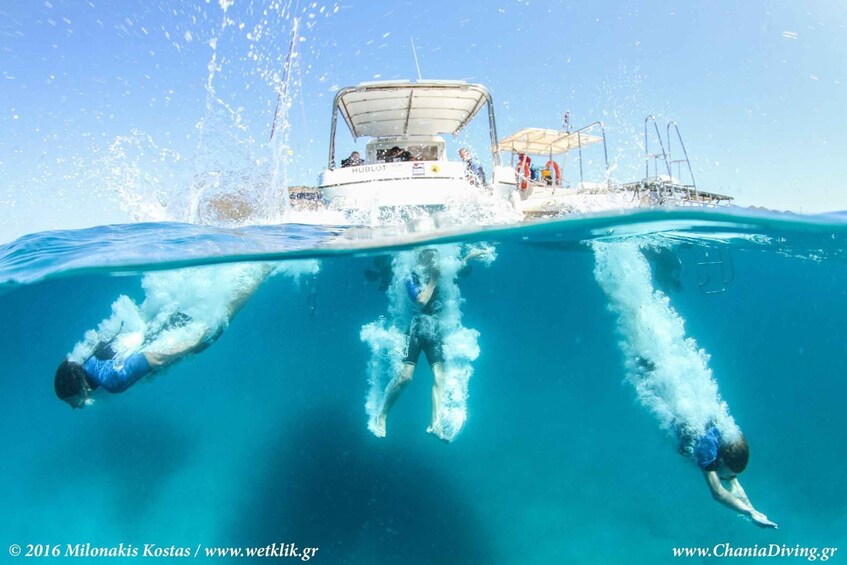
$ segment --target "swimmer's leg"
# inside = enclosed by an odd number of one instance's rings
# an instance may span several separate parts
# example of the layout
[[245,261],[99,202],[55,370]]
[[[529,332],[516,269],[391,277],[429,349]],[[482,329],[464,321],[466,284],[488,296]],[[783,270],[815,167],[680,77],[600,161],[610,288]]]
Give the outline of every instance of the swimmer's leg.
[[403,390],[412,380],[415,371],[416,365],[412,363],[404,363],[400,373],[386,386],[385,397],[382,408],[376,422],[374,433],[377,437],[386,437],[386,424],[387,416],[399,396]]

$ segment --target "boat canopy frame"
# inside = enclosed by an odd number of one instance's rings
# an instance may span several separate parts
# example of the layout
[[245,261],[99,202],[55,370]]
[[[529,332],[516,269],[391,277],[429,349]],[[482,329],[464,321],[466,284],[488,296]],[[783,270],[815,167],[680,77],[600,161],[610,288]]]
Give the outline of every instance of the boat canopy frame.
[[362,137],[425,136],[448,134],[456,136],[474,119],[485,105],[488,109],[489,133],[493,164],[501,165],[492,97],[487,88],[482,85],[456,81],[421,80],[416,82],[402,81],[368,82],[337,91],[333,104],[328,161],[328,169],[335,169],[335,145],[338,117],[341,113],[354,139]]
[[[522,153],[532,155],[548,155],[551,161],[555,155],[564,155],[577,148],[580,178],[580,185],[584,185],[583,157],[582,152],[583,146],[602,143],[604,153],[605,173],[605,182],[611,188],[610,170],[605,132],[605,124],[601,121],[597,121],[573,131],[536,128],[524,128],[506,137],[498,145],[499,150],[517,154]],[[600,135],[593,135],[585,132],[600,129]]]

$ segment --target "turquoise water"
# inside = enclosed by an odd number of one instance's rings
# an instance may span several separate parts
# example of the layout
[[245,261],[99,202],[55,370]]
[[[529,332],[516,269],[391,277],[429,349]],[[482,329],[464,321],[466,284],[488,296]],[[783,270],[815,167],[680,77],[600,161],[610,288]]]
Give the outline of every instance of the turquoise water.
[[[0,248],[0,338],[7,363],[2,380],[7,400],[0,415],[0,441],[4,447],[0,492],[3,553],[10,544],[90,544],[104,546],[248,547],[282,542],[320,548],[312,563],[674,563],[673,547],[716,546],[847,547],[847,448],[843,420],[847,300],[844,217],[709,212],[688,210],[568,219],[527,226],[447,233],[438,239],[442,252],[482,244],[493,245],[497,259],[458,279],[462,327],[477,331],[465,426],[449,445],[428,434],[431,372],[425,361],[390,415],[386,439],[369,433],[366,403],[370,349],[360,336],[363,326],[390,314],[390,271],[381,290],[373,260],[398,257],[424,242],[345,238],[342,228],[292,226],[223,230],[173,224],[145,224],[31,235]],[[183,281],[248,260],[282,260],[288,272],[267,279],[212,347],[86,410],[71,410],[54,396],[52,380],[57,364],[105,317],[119,294],[143,302],[142,276],[169,276],[163,268],[194,267]],[[708,355],[696,374],[681,370],[673,375],[679,387],[713,376],[722,398],[751,445],[751,462],[740,479],[754,505],[780,525],[778,530],[762,530],[712,501],[699,469],[681,455],[650,402],[639,400],[627,377],[627,342],[647,349],[666,342],[667,365],[702,348]],[[608,271],[598,270],[597,245],[613,246],[625,285],[616,295]],[[620,310],[632,294],[655,298],[668,303],[631,325],[642,309]],[[637,266],[647,258],[650,276],[639,278]],[[712,400],[691,396],[683,400],[698,407]],[[683,339],[665,329],[682,322]]]

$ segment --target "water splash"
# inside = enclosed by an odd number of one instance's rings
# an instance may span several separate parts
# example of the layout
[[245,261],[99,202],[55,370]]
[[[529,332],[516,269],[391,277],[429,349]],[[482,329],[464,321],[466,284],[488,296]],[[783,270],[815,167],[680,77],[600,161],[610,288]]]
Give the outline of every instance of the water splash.
[[595,278],[609,299],[609,309],[617,315],[618,330],[622,339],[619,344],[625,358],[626,379],[635,389],[639,402],[657,418],[662,428],[674,436],[681,432],[698,436],[713,422],[726,440],[731,442],[740,432],[721,397],[709,366],[709,355],[699,347],[694,339],[686,336],[683,320],[670,304],[668,297],[654,288],[649,265],[641,251],[639,240],[630,240],[609,242],[592,241],[591,246],[595,255]]
[[181,154],[168,148],[158,145],[151,136],[134,128],[128,135],[119,136],[103,151],[95,150],[92,160],[86,162],[81,160],[78,164],[79,169],[84,171],[80,183],[85,186],[94,186],[98,195],[103,198],[113,199],[132,222],[165,221],[184,217],[185,211],[181,208],[179,199],[168,193],[168,189],[185,183],[189,177],[188,164]]
[[[306,260],[281,263],[244,263],[199,267],[144,274],[141,282],[145,298],[140,305],[125,295],[119,296],[112,305],[111,316],[103,320],[96,329],[89,330],[68,356],[71,361],[83,363],[100,343],[111,343],[118,364],[141,350],[167,354],[177,350],[183,343],[197,343],[206,339],[212,339],[226,329],[234,315],[268,277],[281,273],[297,281],[302,274],[317,274],[319,266],[316,260]],[[182,317],[182,323],[174,325],[173,320],[178,315]]]
[[[57,73],[53,104],[36,99],[26,113],[27,128],[14,132],[22,155],[14,167],[1,157],[0,168],[11,172],[0,192],[0,200],[25,211],[18,217],[0,217],[0,230],[14,237],[38,230],[143,221],[170,221],[231,226],[278,223],[288,216],[287,170],[292,159],[289,110],[301,94],[301,52],[308,54],[317,24],[338,10],[280,0],[246,0],[242,2],[219,1],[188,5],[158,5],[115,11],[100,5],[81,8],[77,25],[91,27],[93,40],[112,46],[116,33],[128,49],[93,58],[94,85]],[[280,101],[275,138],[267,140],[277,97]],[[120,63],[119,75],[112,76],[114,59]],[[25,221],[23,215],[34,209],[36,217]],[[75,114],[64,107],[77,107]]]
[[[196,178],[189,192],[189,222],[218,224],[277,223],[287,220],[290,208],[287,186],[287,164],[290,154],[288,147],[291,126],[289,114],[293,99],[299,88],[294,72],[298,59],[296,47],[301,39],[298,18],[292,16],[293,3],[289,1],[281,4],[273,3],[274,10],[263,10],[261,19],[252,23],[250,32],[245,35],[249,42],[248,53],[240,62],[254,65],[253,72],[270,92],[276,92],[276,107],[269,128],[271,132],[270,143],[257,142],[250,132],[244,108],[227,102],[216,84],[224,71],[230,49],[241,47],[236,38],[247,24],[244,20],[238,24],[226,14],[231,3],[221,3],[224,13],[219,30],[209,43],[212,51],[208,65],[208,75],[206,83],[206,115],[197,123],[198,136]],[[276,47],[289,21],[291,38],[285,55],[276,51]],[[223,74],[225,86],[233,87],[228,74]]]

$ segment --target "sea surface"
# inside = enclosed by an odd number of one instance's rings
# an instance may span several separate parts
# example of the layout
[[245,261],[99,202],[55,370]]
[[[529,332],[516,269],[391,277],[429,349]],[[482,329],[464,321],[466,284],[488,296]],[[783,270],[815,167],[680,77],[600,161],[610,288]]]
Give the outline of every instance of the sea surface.
[[[16,543],[24,552],[87,543],[96,548],[187,548],[202,563],[207,548],[263,547],[274,543],[319,548],[313,563],[388,564],[708,563],[720,558],[674,558],[673,548],[816,548],[847,548],[847,434],[845,428],[847,329],[847,222],[843,215],[807,216],[738,210],[681,209],[559,219],[508,227],[448,230],[431,234],[372,234],[339,226],[282,225],[227,229],[168,223],[135,224],[32,234],[0,247],[0,342],[5,362],[0,380],[5,399],[0,415],[0,552]],[[243,262],[278,263],[277,274],[266,279],[211,347],[83,410],[72,410],[53,394],[56,366],[102,321],[122,314],[112,304],[141,305],[157,291],[200,311],[234,270],[251,268]],[[434,247],[451,266],[473,248],[486,252],[468,274],[445,282],[467,396],[457,400],[466,421],[450,443],[429,434],[432,373],[424,359],[388,418],[387,438],[369,432],[369,390],[380,355],[390,355],[365,328],[403,326],[396,270],[409,269],[420,247]],[[694,418],[723,409],[750,442],[750,464],[739,478],[754,506],[780,526],[765,531],[712,500],[699,468],[678,452],[667,414]],[[141,556],[104,559],[59,557],[43,561],[137,563]],[[633,358],[648,356],[656,371],[634,375]],[[231,562],[299,562],[298,558],[241,558]],[[635,388],[639,379],[651,379],[653,396]],[[761,558],[761,562],[802,562],[809,557]]]

